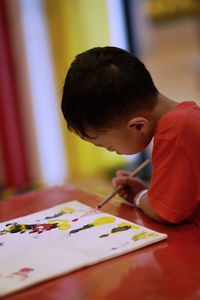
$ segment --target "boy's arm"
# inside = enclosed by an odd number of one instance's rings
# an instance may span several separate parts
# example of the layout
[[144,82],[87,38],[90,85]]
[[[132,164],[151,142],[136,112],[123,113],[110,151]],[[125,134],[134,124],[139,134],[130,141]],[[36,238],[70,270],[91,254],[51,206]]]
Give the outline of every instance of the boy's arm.
[[[134,203],[138,205],[135,205],[139,208],[147,215],[152,219],[160,223],[167,223],[168,221],[159,216],[150,206],[148,200],[148,196],[147,192],[140,196],[140,193],[137,194],[134,199]],[[140,197],[140,201],[138,202],[137,203],[138,197]]]

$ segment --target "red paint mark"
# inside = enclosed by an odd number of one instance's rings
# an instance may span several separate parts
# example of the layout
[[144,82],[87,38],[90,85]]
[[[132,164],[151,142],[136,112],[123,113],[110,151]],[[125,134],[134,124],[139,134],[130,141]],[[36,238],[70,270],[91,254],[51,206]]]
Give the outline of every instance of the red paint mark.
[[43,231],[47,231],[52,229],[52,224],[38,224],[37,226],[36,224],[33,230],[33,232],[35,232],[42,233]]
[[35,270],[32,268],[23,268],[18,271],[20,272],[27,272],[27,273]]
[[74,219],[71,221],[74,222],[78,221],[78,218]]
[[24,281],[26,279],[28,279],[28,273],[34,271],[34,269],[32,268],[23,268],[19,270],[19,271],[11,273],[7,278],[15,278],[13,277],[17,276],[21,277],[21,280]]
[[108,234],[104,234],[100,236],[99,237],[99,238],[106,237],[110,235]]

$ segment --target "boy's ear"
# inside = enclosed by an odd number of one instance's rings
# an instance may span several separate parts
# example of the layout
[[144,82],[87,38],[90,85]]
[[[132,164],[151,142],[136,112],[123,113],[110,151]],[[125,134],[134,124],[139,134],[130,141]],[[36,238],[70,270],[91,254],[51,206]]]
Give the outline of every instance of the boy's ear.
[[127,128],[133,130],[137,131],[138,132],[144,133],[149,129],[149,125],[150,125],[148,120],[146,118],[140,117],[137,117],[130,119],[127,125]]

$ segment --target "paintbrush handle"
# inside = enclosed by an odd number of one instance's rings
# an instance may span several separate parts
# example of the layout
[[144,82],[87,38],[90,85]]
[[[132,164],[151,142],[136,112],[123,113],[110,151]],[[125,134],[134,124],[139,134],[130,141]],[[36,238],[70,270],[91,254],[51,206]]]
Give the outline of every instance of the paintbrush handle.
[[[119,185],[118,187],[114,189],[112,193],[101,202],[97,207],[100,208],[117,194],[123,187],[123,185]],[[143,163],[134,170],[130,175],[130,177],[134,177],[135,176],[148,164],[150,160],[148,159],[146,159]]]

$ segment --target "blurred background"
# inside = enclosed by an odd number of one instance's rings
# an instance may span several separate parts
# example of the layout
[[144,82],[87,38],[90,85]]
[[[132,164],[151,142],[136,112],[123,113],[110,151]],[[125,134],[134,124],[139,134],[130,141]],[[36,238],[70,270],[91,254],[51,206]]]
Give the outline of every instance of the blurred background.
[[[199,103],[200,95],[200,0],[194,0],[56,0],[0,0],[0,199],[42,187],[63,184],[71,184],[82,187],[94,192],[105,194],[112,189],[110,183],[112,177],[117,169],[123,169],[132,170],[143,160],[151,155],[151,144],[145,152],[132,156],[120,156],[86,143],[72,133],[68,132],[60,108],[63,84],[68,69],[75,55],[92,47],[112,45],[125,49],[137,56],[143,61],[150,72],[159,91],[165,95],[179,102],[187,100]],[[146,180],[150,181],[151,165],[140,176]]]

